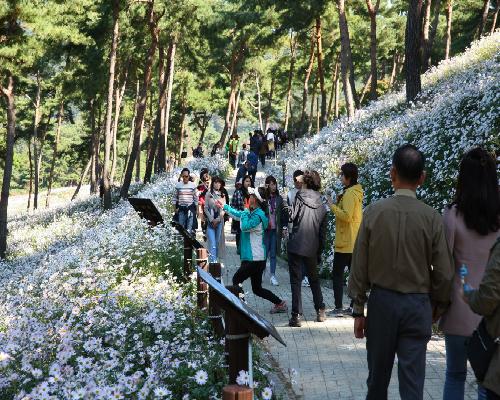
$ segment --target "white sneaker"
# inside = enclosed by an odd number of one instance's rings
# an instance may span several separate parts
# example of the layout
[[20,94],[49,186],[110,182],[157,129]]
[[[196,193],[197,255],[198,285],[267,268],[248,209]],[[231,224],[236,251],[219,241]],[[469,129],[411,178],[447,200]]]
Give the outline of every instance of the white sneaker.
[[302,287],[310,287],[310,285],[307,277],[304,277],[302,283]]
[[270,283],[274,286],[279,286],[279,283],[274,275],[272,275],[270,279]]

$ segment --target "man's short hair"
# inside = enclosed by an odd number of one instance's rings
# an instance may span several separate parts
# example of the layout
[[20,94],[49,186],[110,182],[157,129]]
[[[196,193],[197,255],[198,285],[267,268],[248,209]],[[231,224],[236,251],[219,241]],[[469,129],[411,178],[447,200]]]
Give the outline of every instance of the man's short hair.
[[393,156],[392,164],[398,173],[399,177],[404,181],[410,183],[415,183],[420,179],[425,167],[425,156],[415,145],[407,144],[399,147],[395,152]]
[[350,184],[353,185],[357,184],[358,178],[358,168],[355,163],[349,162],[347,163],[346,163],[341,166],[341,170],[345,178],[350,179]]
[[243,149],[246,149],[247,145],[244,143],[242,146]]
[[294,170],[293,177],[294,180],[299,176],[303,175],[305,173],[301,170],[296,170],[295,172]]

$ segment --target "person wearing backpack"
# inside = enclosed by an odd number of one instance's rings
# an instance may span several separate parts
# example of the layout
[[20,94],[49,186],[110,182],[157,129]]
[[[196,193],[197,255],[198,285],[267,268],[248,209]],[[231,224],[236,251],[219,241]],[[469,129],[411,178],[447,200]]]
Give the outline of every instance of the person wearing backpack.
[[237,160],[237,167],[239,168],[244,164],[247,159],[248,154],[247,145],[244,143],[242,146],[242,150],[239,152]]
[[266,266],[266,247],[264,241],[264,233],[268,226],[269,220],[263,209],[265,202],[259,191],[253,188],[249,188],[249,208],[242,211],[235,209],[220,201],[216,202],[217,206],[235,218],[240,220],[241,234],[241,249],[240,253],[241,265],[234,275],[232,281],[234,286],[238,286],[250,277],[253,293],[273,303],[270,313],[283,313],[287,312],[287,307],[286,302],[270,291],[262,287],[262,279]]

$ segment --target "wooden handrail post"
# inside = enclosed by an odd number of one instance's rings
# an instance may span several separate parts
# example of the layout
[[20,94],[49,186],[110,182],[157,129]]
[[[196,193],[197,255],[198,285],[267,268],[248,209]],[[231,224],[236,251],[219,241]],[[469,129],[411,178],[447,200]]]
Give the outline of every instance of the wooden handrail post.
[[189,239],[185,237],[184,238],[184,277],[187,281],[192,271],[192,264],[193,250],[192,245]]
[[253,400],[253,389],[246,386],[234,385],[228,385],[223,388],[222,400]]
[[[208,306],[208,284],[201,279],[199,275],[197,277],[197,303],[198,309],[203,310],[207,310]],[[196,250],[197,257],[196,262],[199,267],[204,270],[208,272],[208,252],[206,248],[201,248]]]
[[[227,357],[229,368],[229,384],[235,384],[240,370],[248,371],[249,359],[249,347],[250,333],[244,324],[241,323],[237,313],[231,310],[226,310],[224,315],[226,331],[226,341]],[[227,289],[237,296],[238,296],[238,289],[234,286],[226,286]]]
[[[213,289],[209,286],[208,295],[209,293],[209,298],[208,313],[216,336],[221,337],[224,335],[224,326],[223,322],[221,309],[217,301],[217,298],[215,294]],[[222,271],[222,267],[220,263],[210,263],[208,267],[208,272],[219,282],[221,282]]]

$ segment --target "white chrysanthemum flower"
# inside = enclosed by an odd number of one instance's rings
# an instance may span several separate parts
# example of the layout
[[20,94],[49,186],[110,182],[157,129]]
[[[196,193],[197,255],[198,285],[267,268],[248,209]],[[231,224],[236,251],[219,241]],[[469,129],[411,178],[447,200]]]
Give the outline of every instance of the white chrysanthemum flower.
[[198,371],[197,371],[194,378],[197,384],[202,385],[204,385],[208,380],[208,375],[204,370],[200,370]]
[[263,400],[270,400],[272,397],[272,392],[271,388],[267,387],[265,387],[262,392],[261,395]]
[[249,375],[247,371],[242,370],[238,372],[240,373],[236,379],[236,382],[237,384],[242,386],[250,384],[249,383]]
[[164,387],[156,387],[154,390],[154,394],[159,397],[164,397],[169,396],[171,395],[171,391]]

